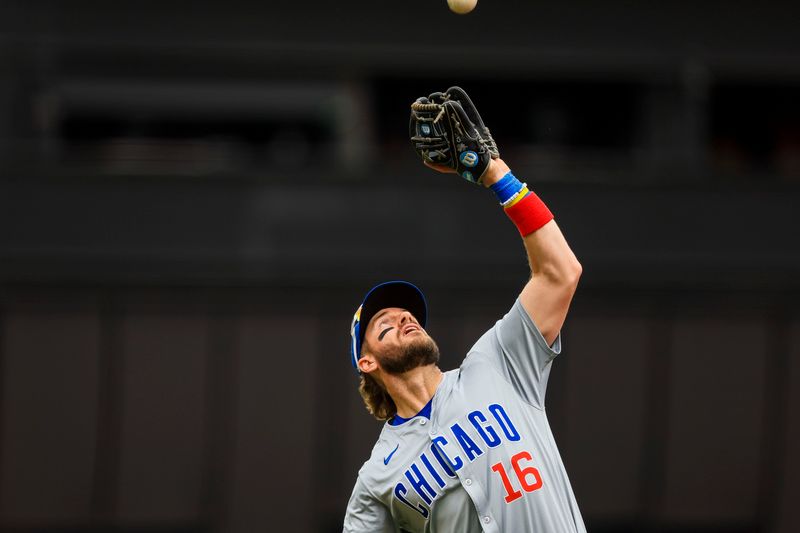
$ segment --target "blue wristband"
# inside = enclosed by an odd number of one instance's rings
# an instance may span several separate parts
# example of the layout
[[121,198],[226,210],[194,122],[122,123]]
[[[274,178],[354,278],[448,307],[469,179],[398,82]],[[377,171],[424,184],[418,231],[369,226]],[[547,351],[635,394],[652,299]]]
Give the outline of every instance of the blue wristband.
[[522,189],[524,185],[509,171],[497,182],[491,185],[490,189],[494,192],[501,204],[506,202]]

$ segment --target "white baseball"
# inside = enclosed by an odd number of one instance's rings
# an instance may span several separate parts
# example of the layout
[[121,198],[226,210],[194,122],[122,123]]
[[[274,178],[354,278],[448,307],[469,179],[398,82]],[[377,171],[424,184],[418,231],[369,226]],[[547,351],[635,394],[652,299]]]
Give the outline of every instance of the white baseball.
[[477,3],[477,0],[447,0],[448,5],[451,11],[458,14],[466,14],[472,11],[475,7]]

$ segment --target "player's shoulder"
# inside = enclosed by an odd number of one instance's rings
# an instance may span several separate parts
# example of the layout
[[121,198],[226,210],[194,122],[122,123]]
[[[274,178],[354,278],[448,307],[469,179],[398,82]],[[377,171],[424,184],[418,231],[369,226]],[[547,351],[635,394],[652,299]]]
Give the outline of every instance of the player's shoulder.
[[462,370],[475,364],[483,363],[495,356],[502,348],[497,333],[497,329],[500,322],[499,320],[480,336],[467,352],[466,356],[461,366]]

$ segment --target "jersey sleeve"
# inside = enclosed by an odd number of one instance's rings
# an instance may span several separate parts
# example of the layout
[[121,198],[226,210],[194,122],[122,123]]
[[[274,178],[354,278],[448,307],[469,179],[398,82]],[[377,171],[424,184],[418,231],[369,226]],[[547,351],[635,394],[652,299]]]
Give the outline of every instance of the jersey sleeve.
[[527,402],[541,409],[544,409],[544,399],[552,361],[561,351],[561,335],[559,334],[551,346],[549,346],[518,298],[509,312],[478,340],[469,353],[462,369],[475,365],[488,364],[494,366]]
[[389,512],[385,505],[373,496],[360,476],[356,482],[347,507],[343,528],[343,533],[369,532],[384,533],[394,533],[395,529]]

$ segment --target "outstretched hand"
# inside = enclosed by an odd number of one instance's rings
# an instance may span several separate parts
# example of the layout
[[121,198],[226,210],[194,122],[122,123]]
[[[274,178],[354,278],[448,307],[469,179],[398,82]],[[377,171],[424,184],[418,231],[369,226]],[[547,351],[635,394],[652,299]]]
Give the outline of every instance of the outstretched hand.
[[435,92],[426,97],[417,98],[411,105],[411,113],[409,123],[409,136],[416,152],[430,167],[440,172],[455,173],[471,183],[481,184],[481,179],[485,174],[491,160],[499,157],[498,148],[488,128],[486,127],[472,101],[463,89],[453,86],[445,92]]

